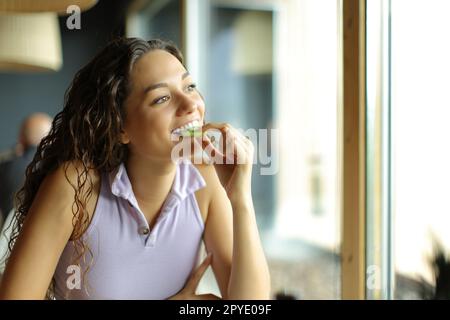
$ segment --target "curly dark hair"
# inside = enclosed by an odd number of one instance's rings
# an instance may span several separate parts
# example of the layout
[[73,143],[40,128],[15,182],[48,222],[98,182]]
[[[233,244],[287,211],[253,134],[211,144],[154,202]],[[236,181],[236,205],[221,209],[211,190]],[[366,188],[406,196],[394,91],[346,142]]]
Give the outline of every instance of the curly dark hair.
[[[22,228],[24,221],[41,184],[46,175],[63,165],[67,181],[72,185],[75,192],[72,208],[73,218],[73,232],[71,236],[75,246],[74,264],[78,264],[87,252],[91,252],[81,236],[89,224],[89,216],[86,211],[86,205],[93,190],[93,184],[88,175],[90,169],[98,173],[110,172],[126,161],[128,154],[128,146],[121,143],[120,137],[126,116],[124,102],[131,90],[130,73],[137,60],[146,53],[157,49],[166,51],[173,55],[183,64],[182,54],[172,42],[156,39],[147,41],[137,38],[119,38],[112,41],[93,58],[88,64],[78,71],[64,96],[64,108],[54,118],[50,132],[41,142],[32,161],[27,168],[25,183],[15,196],[15,221],[8,247],[10,253]],[[67,173],[68,163],[75,162],[80,164],[77,168],[77,180],[75,186],[69,179]],[[52,296],[54,278],[47,293],[47,298]]]

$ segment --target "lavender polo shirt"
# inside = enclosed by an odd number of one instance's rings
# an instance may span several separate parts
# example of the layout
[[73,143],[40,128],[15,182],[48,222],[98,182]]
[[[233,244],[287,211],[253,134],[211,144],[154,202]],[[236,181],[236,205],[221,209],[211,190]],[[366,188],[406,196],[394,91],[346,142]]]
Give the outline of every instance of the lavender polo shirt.
[[[205,187],[206,183],[200,173],[190,161],[177,162],[175,177],[170,191],[154,227],[151,231],[149,225],[136,200],[125,166],[121,165],[112,173],[102,175],[101,188],[94,215],[90,224],[83,236],[89,245],[92,255],[86,254],[86,260],[78,266],[72,265],[74,250],[73,241],[68,242],[60,258],[55,273],[55,299],[165,299],[175,294],[184,287],[185,283],[196,264],[204,229],[204,223],[195,196],[195,191]],[[90,265],[89,271],[83,280],[83,269]]]

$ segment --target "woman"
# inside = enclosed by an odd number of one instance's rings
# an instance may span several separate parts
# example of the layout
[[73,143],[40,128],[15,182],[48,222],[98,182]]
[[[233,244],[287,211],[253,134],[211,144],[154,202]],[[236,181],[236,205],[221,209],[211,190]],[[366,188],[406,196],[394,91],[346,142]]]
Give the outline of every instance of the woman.
[[[205,108],[203,99],[185,68],[179,50],[168,41],[121,38],[111,42],[94,59],[78,72],[66,94],[64,110],[55,117],[50,134],[44,139],[27,171],[26,183],[18,195],[15,231],[10,243],[11,252],[0,288],[0,299],[41,299],[51,292],[58,299],[215,299],[213,295],[196,295],[195,290],[204,271],[211,264],[223,299],[269,299],[270,277],[259,238],[251,196],[251,179],[252,161],[228,165],[195,165],[189,161],[172,161],[173,136],[190,123],[204,123]],[[239,156],[244,159],[253,159],[253,144],[228,124],[210,123],[202,126],[203,132],[209,129],[221,130],[230,146],[223,155],[205,136],[202,145],[224,158]],[[202,238],[210,256],[195,270],[196,256]]]

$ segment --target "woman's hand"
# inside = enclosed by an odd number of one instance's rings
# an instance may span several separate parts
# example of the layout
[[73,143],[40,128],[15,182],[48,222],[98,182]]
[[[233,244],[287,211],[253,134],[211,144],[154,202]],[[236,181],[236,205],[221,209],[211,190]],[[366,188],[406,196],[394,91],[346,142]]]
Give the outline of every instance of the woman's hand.
[[179,292],[175,295],[167,299],[170,300],[222,300],[213,294],[208,294],[196,295],[195,292],[202,277],[204,273],[210,264],[212,256],[210,252],[207,257],[202,263],[191,275],[184,288]]
[[207,123],[202,128],[202,132],[206,132],[210,130],[220,132],[220,139],[217,145],[207,135],[203,134],[203,145],[206,150],[211,156],[217,173],[221,182],[224,187],[231,202],[232,203],[251,197],[251,179],[254,151],[253,143],[246,137],[228,123]]

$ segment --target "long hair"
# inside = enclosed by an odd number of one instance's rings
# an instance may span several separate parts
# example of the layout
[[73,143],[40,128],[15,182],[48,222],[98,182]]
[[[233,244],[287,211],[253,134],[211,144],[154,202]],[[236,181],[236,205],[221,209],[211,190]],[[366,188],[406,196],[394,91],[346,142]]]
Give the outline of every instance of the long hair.
[[[128,159],[128,147],[120,142],[120,137],[126,116],[124,102],[131,89],[130,73],[137,60],[146,53],[158,49],[167,51],[183,63],[182,53],[171,42],[158,39],[147,41],[136,38],[118,38],[110,43],[76,74],[64,97],[64,108],[54,118],[50,132],[41,142],[32,161],[26,169],[26,177],[24,185],[18,192],[15,199],[15,222],[8,245],[10,253],[22,227],[25,219],[42,182],[48,174],[63,165],[66,178],[75,191],[72,207],[73,219],[72,218],[73,230],[70,240],[74,241],[75,253],[74,264],[78,264],[87,252],[91,252],[82,236],[89,224],[89,216],[85,209],[93,190],[93,184],[88,175],[90,169],[98,173],[110,172]],[[67,163],[77,162],[77,179],[74,185],[67,176]],[[47,293],[48,298],[52,293],[53,279]]]

